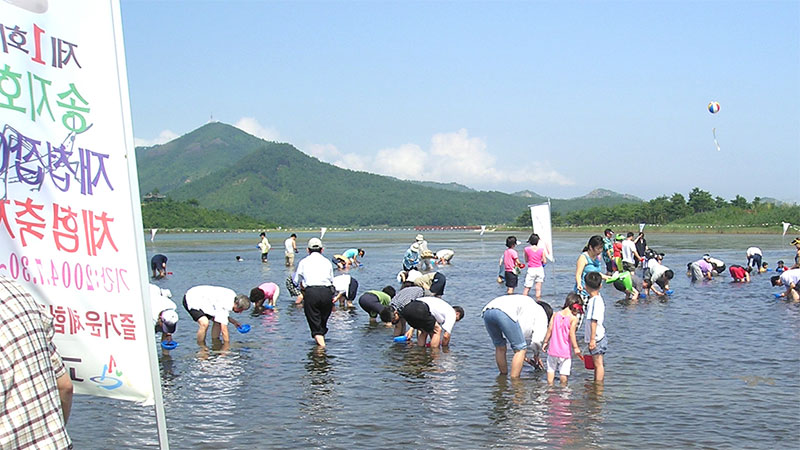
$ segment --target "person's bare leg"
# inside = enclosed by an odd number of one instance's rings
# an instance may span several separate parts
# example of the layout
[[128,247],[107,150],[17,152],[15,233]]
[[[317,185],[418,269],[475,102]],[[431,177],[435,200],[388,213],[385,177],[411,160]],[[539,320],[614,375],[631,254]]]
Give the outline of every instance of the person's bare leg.
[[421,347],[423,347],[426,345],[429,334],[427,332],[423,331],[420,330],[417,337],[417,345]]
[[324,347],[326,346],[325,339],[323,335],[319,334],[314,336],[316,343],[319,347]]
[[214,322],[212,326],[211,335],[212,339],[220,339],[221,327],[220,323]]
[[198,324],[198,329],[196,338],[199,345],[205,345],[205,338],[207,330],[209,323],[208,317],[200,317],[197,322]]
[[537,300],[540,300],[541,298],[541,290],[542,284],[541,282],[537,282],[536,284],[535,282],[535,295]]
[[511,370],[510,374],[511,378],[518,378],[520,377],[525,360],[526,354],[526,349],[521,349],[523,350],[515,351],[514,355],[512,359]]
[[526,287],[528,286],[524,287],[522,294],[523,295],[527,296],[528,295],[530,291],[530,287]]
[[560,382],[562,386],[566,386],[568,381],[568,376],[564,375],[560,375]]
[[507,349],[505,345],[500,347],[495,347],[496,353],[496,360],[497,366],[501,374],[506,375],[508,372],[507,361],[506,357]]
[[594,379],[597,382],[603,382],[604,376],[603,355],[592,355],[593,361],[595,366]]
[[555,372],[552,372],[548,371],[547,374],[547,383],[550,385],[554,385]]

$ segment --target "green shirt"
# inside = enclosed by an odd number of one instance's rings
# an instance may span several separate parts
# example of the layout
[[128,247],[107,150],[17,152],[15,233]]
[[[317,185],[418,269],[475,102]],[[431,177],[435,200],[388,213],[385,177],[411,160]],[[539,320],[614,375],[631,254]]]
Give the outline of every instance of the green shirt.
[[371,290],[373,291],[368,291],[366,292],[374,295],[377,296],[380,302],[383,306],[389,306],[391,299],[391,297],[387,294],[385,292],[376,290]]

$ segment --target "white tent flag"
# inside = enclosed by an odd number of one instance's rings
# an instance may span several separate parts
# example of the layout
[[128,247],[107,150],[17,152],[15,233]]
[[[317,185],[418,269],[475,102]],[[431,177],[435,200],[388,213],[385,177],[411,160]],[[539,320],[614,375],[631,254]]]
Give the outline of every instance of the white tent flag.
[[486,226],[485,225],[481,225],[480,236],[483,236],[485,232],[486,228]]
[[644,228],[645,228],[646,223],[640,223],[639,226],[639,232],[642,233]]
[[783,233],[782,236],[785,236],[788,229],[791,224],[786,222],[782,222],[783,229]]
[[160,386],[149,300],[147,269],[135,160],[119,4],[118,0],[86,0],[80,1],[0,1],[0,15],[6,34],[12,29],[18,38],[3,45],[3,106],[0,110],[1,147],[5,156],[0,163],[0,216],[6,219],[0,230],[0,274],[16,280],[32,292],[54,318],[55,342],[69,371],[76,393],[130,400],[151,404],[160,398]]
[[533,232],[537,234],[540,239],[539,244],[544,248],[546,256],[550,260],[555,261],[553,250],[552,237],[552,232],[550,208],[550,202],[537,205],[530,205],[531,214],[532,220]]
[[320,240],[322,240],[323,239],[325,234],[327,230],[327,228],[325,227],[321,227],[320,236]]
[[152,230],[151,228],[151,239],[150,237],[151,242],[154,242],[154,238],[158,230],[157,228],[153,228]]

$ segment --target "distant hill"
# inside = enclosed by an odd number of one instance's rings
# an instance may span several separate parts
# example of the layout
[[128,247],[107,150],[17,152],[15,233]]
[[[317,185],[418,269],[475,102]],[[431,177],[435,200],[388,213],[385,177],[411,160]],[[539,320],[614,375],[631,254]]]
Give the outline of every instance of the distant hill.
[[525,199],[498,192],[472,191],[464,192],[435,188],[368,173],[341,169],[304,154],[289,144],[264,141],[249,135],[234,127],[219,123],[210,123],[165,145],[136,149],[141,192],[146,193],[155,189],[175,200],[196,200],[199,206],[247,215],[263,221],[286,225],[316,226],[321,225],[470,225],[511,222],[528,203]]
[[628,194],[623,194],[617,193],[613,191],[601,188],[599,188],[594,190],[583,196],[574,199],[599,199],[620,198],[637,202],[642,202],[642,199]]
[[464,185],[453,182],[449,183],[444,183],[429,181],[422,181],[408,180],[409,182],[423,186],[428,187],[459,192],[476,192],[476,190]]
[[511,194],[513,195],[528,198],[533,198],[539,200],[546,200],[546,197],[540,195],[532,191],[528,190],[522,190],[524,191],[519,191]]
[[[268,142],[224,123],[212,122],[166,144],[136,149],[140,189],[143,194],[155,191],[177,201],[196,200],[197,205],[204,208],[249,216],[262,223],[304,226],[354,226],[473,225],[511,223],[530,204],[546,201],[544,197],[529,191],[513,195],[495,191],[478,191],[460,184],[400,180],[395,178],[339,168],[309,156],[287,143]],[[552,199],[553,211],[561,213],[597,206],[607,206],[636,201],[610,191],[603,191],[611,194],[564,200]]]

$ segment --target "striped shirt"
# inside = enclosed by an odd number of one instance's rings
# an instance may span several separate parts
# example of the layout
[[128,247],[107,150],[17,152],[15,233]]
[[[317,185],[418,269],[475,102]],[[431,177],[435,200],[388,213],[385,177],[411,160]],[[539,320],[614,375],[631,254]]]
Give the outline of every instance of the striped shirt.
[[412,286],[404,288],[397,292],[390,302],[390,305],[400,313],[407,304],[425,295],[423,288],[416,286]]
[[66,431],[56,379],[66,373],[66,369],[52,341],[54,334],[52,319],[19,284],[0,275],[0,385],[3,411],[0,415],[0,448],[42,448],[63,449],[71,447],[71,441]]

